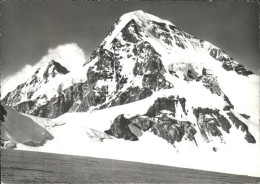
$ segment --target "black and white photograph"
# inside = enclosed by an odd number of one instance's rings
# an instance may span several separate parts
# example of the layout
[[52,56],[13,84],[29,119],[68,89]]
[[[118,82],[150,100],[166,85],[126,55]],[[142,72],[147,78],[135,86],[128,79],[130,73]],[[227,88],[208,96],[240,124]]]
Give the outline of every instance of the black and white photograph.
[[0,26],[1,90],[0,116],[1,138],[1,184],[39,184],[134,183],[260,183],[260,169],[259,84],[259,58],[259,2],[254,0],[226,1],[209,0],[205,1],[109,0],[3,0],[1,4]]

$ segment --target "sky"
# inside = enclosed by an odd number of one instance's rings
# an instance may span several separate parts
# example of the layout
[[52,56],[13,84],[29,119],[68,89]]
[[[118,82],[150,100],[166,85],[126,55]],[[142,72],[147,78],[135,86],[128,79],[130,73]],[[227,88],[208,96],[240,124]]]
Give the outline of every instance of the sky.
[[225,2],[217,1],[213,2],[193,1],[179,2],[181,1],[84,1],[61,1],[7,1],[1,3],[1,18],[2,24],[1,37],[1,78],[4,79],[24,69],[25,66],[31,66],[40,61],[43,56],[47,54],[50,48],[55,48],[60,45],[70,43],[76,43],[83,51],[87,59],[94,49],[96,49],[105,37],[109,29],[122,14],[136,10],[141,10],[159,17],[168,20],[184,31],[199,38],[210,42],[223,50],[237,61],[256,73],[259,67],[258,61],[259,57],[258,52],[258,6],[257,2]]

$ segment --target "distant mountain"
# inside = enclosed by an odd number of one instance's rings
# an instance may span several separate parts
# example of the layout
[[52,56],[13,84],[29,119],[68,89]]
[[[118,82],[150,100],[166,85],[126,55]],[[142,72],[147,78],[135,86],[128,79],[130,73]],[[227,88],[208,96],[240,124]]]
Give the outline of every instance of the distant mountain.
[[54,82],[56,81],[70,72],[59,63],[53,60],[47,63],[36,71],[30,79],[25,82],[21,84],[13,91],[8,93],[2,101],[7,105],[11,106],[18,111],[30,114],[40,113],[40,107],[44,106],[45,104],[49,102],[49,97],[58,92],[59,85]]

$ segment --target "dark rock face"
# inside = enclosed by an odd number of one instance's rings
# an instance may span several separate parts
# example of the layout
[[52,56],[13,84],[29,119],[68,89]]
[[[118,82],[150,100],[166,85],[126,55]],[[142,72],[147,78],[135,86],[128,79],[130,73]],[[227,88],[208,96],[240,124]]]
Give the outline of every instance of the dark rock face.
[[247,130],[248,130],[248,126],[237,118],[233,113],[229,112],[228,115],[231,120],[237,129],[241,128],[241,129],[243,132]]
[[155,117],[159,115],[161,110],[167,110],[171,111],[173,116],[175,116],[176,111],[176,107],[177,103],[180,103],[184,114],[187,114],[187,110],[185,108],[185,104],[186,100],[185,98],[181,98],[173,96],[171,96],[167,98],[158,98],[151,107],[150,107],[145,115],[149,117]]
[[[165,69],[159,56],[160,56],[151,45],[147,42],[134,43],[133,48],[133,53],[141,59],[135,61],[133,72],[134,76],[140,77],[142,81],[142,87],[138,86],[131,86],[123,90],[125,84],[131,82],[132,79],[122,74],[122,70],[121,59],[117,52],[120,50],[129,49],[129,40],[126,45],[122,45],[116,37],[112,42],[112,52],[105,49],[101,46],[96,52],[97,53],[95,57],[97,60],[94,66],[90,67],[87,73],[88,81],[88,85],[91,86],[91,92],[84,96],[81,103],[82,104],[80,108],[82,111],[86,111],[91,106],[99,106],[96,108],[100,109],[117,105],[125,104],[140,100],[148,97],[152,95],[152,91],[156,91],[162,89],[166,89],[171,87],[169,83],[165,79],[163,75],[165,73]],[[127,29],[131,34],[138,35],[139,27],[135,27],[136,25],[135,21],[130,21],[124,29]],[[108,85],[98,86],[96,85],[98,81],[106,82],[110,85],[116,82],[116,87],[112,93],[108,94]],[[74,101],[74,106],[78,106]],[[73,107],[72,109],[77,109]]]
[[29,101],[23,102],[14,107],[14,109],[15,109],[20,112],[25,113],[29,112],[34,106],[36,101],[34,99],[33,101]]
[[89,103],[90,102],[88,106],[95,106],[95,105],[104,103],[108,97],[107,95],[108,91],[108,86],[96,87],[96,85],[97,81],[101,80],[106,81],[110,81],[114,79],[116,83],[117,81],[117,87],[118,91],[126,82],[127,78],[121,75],[122,66],[121,65],[116,56],[111,52],[105,49],[100,48],[98,58],[98,60],[94,66],[89,68],[88,72],[87,73],[88,80],[88,84],[91,88],[91,91],[86,98],[83,98],[84,103],[86,99]]
[[213,48],[211,49],[209,54],[214,58],[222,62],[225,61],[229,61],[233,59],[226,55],[226,53],[224,51],[218,48]]
[[186,99],[184,98],[178,98],[177,96],[177,98],[181,105],[182,109],[182,111],[183,111],[185,115],[187,115],[186,104]]
[[158,124],[151,129],[153,130],[151,130],[154,134],[159,136],[160,137],[161,137],[169,142],[169,143],[174,144],[174,142],[181,142],[184,137],[186,134],[186,139],[192,141],[195,139],[194,135],[195,135],[197,131],[192,127],[190,122],[181,122],[176,121],[175,123],[174,120],[172,124],[172,122],[169,124]]
[[231,120],[237,129],[239,129],[240,128],[242,132],[246,132],[245,139],[246,139],[248,143],[256,143],[256,141],[253,135],[249,132],[248,127],[248,126],[239,119],[231,112],[229,112],[228,115]]
[[7,117],[7,112],[4,107],[3,107],[1,103],[0,104],[0,119],[1,125],[3,121],[4,123],[5,117],[6,115]]
[[131,122],[143,131],[147,131],[149,130],[159,137],[161,137],[171,144],[175,145],[174,144],[175,142],[179,142],[184,139],[186,139],[190,141],[194,141],[196,145],[195,135],[197,132],[195,128],[193,126],[189,121],[180,121],[170,118],[165,114],[160,114],[163,116],[159,118],[144,116],[138,116],[132,119],[131,118]]
[[117,116],[113,122],[113,123],[110,128],[110,129],[105,131],[105,133],[111,136],[113,136],[117,138],[124,138],[126,140],[137,141],[138,139],[135,134],[133,134],[128,126],[131,122],[127,119],[125,118],[123,114]]
[[122,30],[121,33],[122,31],[123,38],[124,40],[129,42],[136,43],[138,42],[138,36],[140,36],[139,32],[140,30],[140,26],[135,22],[136,21],[132,19]]
[[[221,127],[225,132],[230,133],[231,124],[227,118],[221,114],[220,114],[218,110],[206,108],[195,108],[193,111],[193,112],[195,116],[198,120],[198,123],[203,125],[202,127],[201,125],[199,126],[205,130],[201,130],[201,133],[204,134],[203,132],[209,131],[210,135],[215,136],[219,136],[222,140],[221,136],[222,136],[220,131],[219,131],[218,127]],[[242,132],[246,132],[246,134],[245,139],[250,143],[255,143],[255,140],[251,133],[249,132],[248,127],[248,126],[236,117],[233,113],[229,111],[227,114],[235,127],[238,129],[240,128]],[[211,122],[208,120],[204,121],[206,120],[200,117],[205,115],[210,115],[211,117],[212,122]]]
[[172,112],[173,116],[175,116],[175,112],[176,112],[175,106],[176,102],[179,102],[174,98],[176,97],[172,96],[168,98],[158,98],[151,107],[150,107],[145,115],[149,117],[154,117],[158,115],[159,115],[161,110],[168,110]]
[[219,113],[219,110],[207,108],[199,108],[201,107],[193,109],[193,113],[198,120],[200,115],[200,114],[205,115],[210,115],[217,125],[217,126],[221,126],[223,130],[227,132],[228,134],[231,127],[231,125],[227,119],[223,115]]
[[[88,82],[91,84],[95,84],[98,80],[112,79],[112,77],[114,73],[114,57],[113,53],[105,49],[100,49],[98,53],[99,58],[95,65],[95,66],[89,68],[88,73],[87,71],[87,76],[89,80]],[[115,67],[119,68],[119,62],[118,64],[117,62]]]
[[87,93],[89,91],[83,87],[87,86],[88,85],[83,85],[87,83],[78,83],[73,85],[59,93],[58,97],[54,97],[49,100],[46,104],[37,108],[35,107],[30,108],[35,110],[30,114],[37,116],[51,118],[55,118],[69,111],[72,111],[77,109],[79,111],[81,110],[80,107],[82,104],[80,103],[76,104],[76,102],[78,102],[82,100],[83,99],[83,95]]
[[133,141],[138,140],[130,130],[127,125],[131,123],[143,131],[149,131],[153,132],[157,136],[161,137],[171,144],[175,145],[174,144],[175,142],[179,142],[184,139],[186,139],[190,141],[194,141],[195,144],[197,144],[195,139],[195,135],[197,132],[195,128],[193,126],[189,121],[178,121],[174,119],[169,118],[166,114],[161,114],[162,116],[161,118],[144,116],[137,116],[129,119],[125,119],[123,115],[120,115],[117,117],[115,119],[109,130],[105,131],[108,135],[111,135],[118,138],[123,138],[127,140],[131,140]]
[[105,80],[112,79],[114,74],[116,74],[117,82],[121,76],[120,75],[121,69],[122,67],[118,61],[118,59],[113,52],[112,52],[108,50],[102,48],[104,47],[100,47],[97,53],[98,60],[94,66],[89,68],[87,75],[88,79],[89,79],[89,83],[94,84],[99,80]]
[[25,86],[25,83],[21,83],[23,84],[18,85],[16,89],[14,90],[16,91],[10,92],[8,93],[2,101],[3,103],[11,106],[11,104],[15,104],[19,103],[19,102],[21,99],[21,94],[20,96],[22,88]]
[[175,34],[179,36],[189,36],[186,34],[177,27],[173,25],[169,25],[169,27],[173,32]]
[[163,75],[159,74],[146,74],[143,76],[142,85],[146,88],[151,88],[149,89],[156,91],[154,90],[159,90],[166,87],[167,89],[168,87],[166,81]]
[[[133,102],[140,100],[141,100],[148,97],[152,95],[152,91],[148,88],[145,88],[141,89],[137,86],[138,87],[130,87],[125,91],[120,94],[116,99],[111,101],[110,106],[113,106],[125,104]],[[102,108],[106,107],[107,106],[102,106]]]
[[250,116],[246,114],[239,114],[244,118],[248,120],[249,118],[250,120]]
[[213,74],[211,70],[203,68],[202,71],[202,75],[197,77],[197,79],[195,80],[199,81],[201,79],[203,83],[203,86],[210,90],[212,94],[217,94],[219,96],[223,96],[225,101],[227,102],[227,106],[224,108],[228,108],[225,110],[229,110],[229,109],[234,107],[231,103],[227,96],[225,95],[221,89],[218,81],[216,76]]
[[234,71],[235,69],[236,73],[237,73],[241,75],[247,76],[255,73],[253,73],[253,72],[246,69],[243,65],[239,64],[235,67]]
[[11,92],[8,92],[6,96],[0,101],[5,104],[6,104],[11,94]]
[[216,78],[212,76],[205,76],[202,78],[203,86],[205,87],[211,91],[211,93],[216,94],[219,96],[222,95],[222,91],[220,87]]
[[184,44],[182,42],[180,38],[174,35],[175,44],[181,48],[184,49],[186,48]]
[[255,73],[246,69],[243,65],[239,64],[238,63],[234,61],[234,59],[226,55],[226,53],[222,50],[218,48],[212,48],[209,54],[214,58],[219,61],[223,63],[222,66],[226,71],[235,71],[237,74],[247,76]]
[[143,75],[147,73],[149,70],[149,73],[154,74],[161,74],[165,73],[165,70],[163,66],[162,62],[159,57],[159,55],[152,47],[148,42],[144,42],[137,46],[137,52],[140,54],[145,54],[144,56],[146,59],[141,62],[136,62],[133,73],[135,76],[138,75]]
[[[201,46],[199,42],[198,44],[197,38],[182,31],[178,28],[176,26],[170,25],[169,26],[170,29],[174,35],[174,40],[176,45],[181,48],[183,49],[187,48],[186,43],[185,41],[181,41],[184,40],[181,38],[189,39],[189,42],[195,47]],[[202,41],[201,39],[200,41]]]
[[68,111],[66,108],[66,104],[64,96],[61,92],[59,95],[59,97],[53,98],[45,105],[37,109],[33,114],[33,115],[42,117],[53,118],[57,117]]
[[139,61],[136,62],[133,70],[133,74],[136,76],[143,76],[142,83],[142,84],[145,89],[154,90],[159,90],[163,88],[169,88],[169,83],[168,85],[163,75],[165,73],[165,69],[159,57],[160,56],[148,42],[143,42],[136,47],[136,52],[142,55],[146,59]]
[[230,102],[229,98],[225,95],[224,94],[224,99],[227,103],[227,104],[224,108],[224,109],[222,110],[227,111],[231,109],[234,109],[234,105]]
[[[93,104],[94,102],[89,101],[91,95],[89,87],[86,83],[78,83],[67,88],[61,92],[60,92],[58,97],[54,97],[49,100],[44,106],[42,106],[33,112],[33,116],[34,115],[42,117],[55,118],[69,111],[76,111],[81,112],[86,110],[89,108],[89,104]],[[86,105],[84,102],[84,97],[88,103]],[[90,99],[95,100],[94,96]]]
[[204,108],[198,107],[199,108],[194,108],[193,111],[193,113],[197,119],[199,118],[199,114],[201,113],[205,115],[206,114],[211,114],[212,116],[213,113],[217,113],[218,111],[217,110],[208,108]]
[[230,123],[224,116],[218,113],[215,115],[217,116],[217,120],[220,124],[221,127],[225,132],[230,133],[231,124]]
[[[78,110],[78,106],[73,106],[74,103],[80,100],[82,100],[84,93],[86,93],[87,92],[82,89],[84,83],[78,83],[66,89],[62,93],[60,92],[58,96],[59,97],[54,97],[50,99],[47,103],[41,106],[37,106],[36,102],[41,99],[39,98],[36,100],[23,102],[14,107],[17,111],[25,113],[28,113],[36,116],[48,118],[55,118],[67,112],[73,108],[77,108]],[[43,96],[40,98],[43,99],[47,97]]]
[[222,134],[219,128],[221,127],[225,132],[229,133],[230,127],[231,129],[231,125],[229,122],[223,115],[219,113],[219,110],[207,108],[199,108],[201,107],[193,109],[193,113],[197,119],[197,124],[200,130],[201,135],[207,142],[210,141],[210,137],[212,136],[215,137],[219,137],[222,142],[223,140]]
[[[112,130],[119,129],[123,129],[116,123],[124,123],[120,126],[126,127],[124,126],[130,124],[134,125],[143,131],[151,131],[156,135],[163,138],[168,142],[174,145],[175,142],[179,142],[184,139],[186,139],[190,141],[194,141],[196,145],[195,135],[197,132],[193,125],[188,121],[180,121],[173,118],[175,115],[175,110],[177,103],[181,104],[184,113],[187,113],[185,109],[185,105],[186,99],[172,96],[168,98],[158,98],[145,114],[144,116],[140,116],[140,115],[133,117],[129,119],[125,119],[122,115],[118,116],[114,121],[110,129],[106,133],[113,136],[118,137],[119,135],[115,134]],[[161,112],[163,110],[168,110],[169,113],[165,113]],[[130,136],[126,136],[128,141]],[[123,132],[127,132],[128,128]],[[120,135],[120,139],[124,136]],[[114,128],[118,126],[120,128]],[[123,131],[119,131],[120,133]]]
[[158,26],[159,26],[159,28],[166,32],[170,32],[169,31],[165,23],[155,22],[157,21],[151,21]]
[[[43,75],[43,77],[45,80],[49,80],[47,79],[51,76],[52,78],[56,76],[55,70],[58,73],[65,74],[69,73],[69,71],[59,63],[54,61],[55,60],[52,60],[45,71]],[[33,81],[38,79],[36,78],[34,78]],[[36,71],[36,75],[38,72],[39,71]],[[36,80],[35,82],[37,82]]]
[[253,73],[253,72],[246,69],[243,65],[235,63],[236,62],[230,61],[224,61],[222,65],[223,68],[228,71],[235,71],[237,74],[247,76],[255,73]]
[[151,129],[154,124],[154,120],[151,119],[151,118],[143,116],[139,116],[137,117],[131,118],[131,122],[143,131],[145,132]]
[[81,112],[88,110],[90,104],[94,103],[88,100],[89,98],[92,94],[90,94],[91,90],[89,85],[85,82],[86,83],[78,83],[64,90],[65,96],[65,101],[68,107],[69,108],[65,108],[69,111],[74,112],[76,111]]
[[256,141],[253,135],[249,132],[247,132],[245,136],[245,140],[246,139],[248,143],[256,143]]
[[155,21],[151,21],[153,26],[152,29],[152,33],[157,37],[167,44],[171,46],[173,46],[172,40],[173,42],[173,37],[171,36],[170,31],[167,27],[168,26],[164,23],[157,22]]

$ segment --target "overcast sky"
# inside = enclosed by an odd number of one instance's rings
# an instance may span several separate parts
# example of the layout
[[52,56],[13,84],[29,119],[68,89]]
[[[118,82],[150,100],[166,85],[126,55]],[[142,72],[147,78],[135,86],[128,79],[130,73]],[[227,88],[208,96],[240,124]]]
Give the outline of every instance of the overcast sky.
[[[105,37],[109,29],[118,18],[123,14],[132,11],[140,9],[148,13],[153,14],[163,19],[167,19],[186,32],[202,39],[210,42],[226,51],[229,55],[248,68],[256,72],[259,68],[258,61],[258,7],[257,3],[233,2],[200,2],[190,1],[186,2],[166,1],[162,2],[156,1],[142,2],[138,1],[118,2],[100,2],[62,1],[47,1],[37,2],[33,1],[29,2],[25,1],[10,1],[2,3],[2,36],[1,45],[2,63],[1,70],[2,78],[12,75],[23,68],[27,64],[32,65],[39,61],[47,52],[49,48],[54,48],[59,45],[73,42],[78,44],[84,51],[87,57],[101,42]],[[61,16],[61,8],[62,10],[62,19]]]

